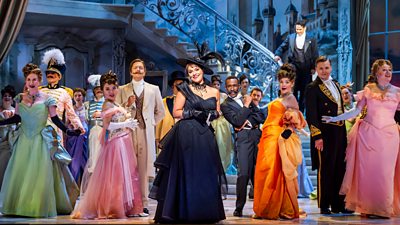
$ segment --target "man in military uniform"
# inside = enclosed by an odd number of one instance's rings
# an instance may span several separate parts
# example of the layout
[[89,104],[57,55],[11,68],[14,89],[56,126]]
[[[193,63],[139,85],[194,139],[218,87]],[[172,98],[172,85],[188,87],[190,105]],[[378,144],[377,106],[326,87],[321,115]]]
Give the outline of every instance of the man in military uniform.
[[[63,53],[58,49],[52,49],[45,52],[43,58],[42,62],[47,65],[46,75],[47,81],[47,86],[42,86],[40,90],[54,98],[57,102],[57,114],[60,119],[63,120],[65,112],[65,118],[67,118],[75,129],[81,130],[81,134],[85,134],[85,130],[83,127],[79,118],[75,113],[72,102],[72,98],[71,98],[73,91],[69,88],[60,85],[59,82],[64,74],[66,69]],[[61,138],[62,141],[63,138],[63,134],[61,130],[53,124],[49,117],[48,123],[54,127]],[[61,141],[62,144],[65,142]]]
[[338,82],[332,80],[331,75],[332,68],[330,60],[324,56],[319,56],[316,61],[316,69],[318,76],[314,81],[307,86],[306,91],[306,117],[311,133],[311,146],[312,170],[318,169],[318,204],[321,214],[341,213],[348,213],[344,205],[344,196],[338,194],[340,189],[345,172],[345,153],[347,142],[346,133],[346,129],[343,121],[332,123],[324,123],[321,119],[322,116],[336,116],[344,113],[343,101],[341,96]]

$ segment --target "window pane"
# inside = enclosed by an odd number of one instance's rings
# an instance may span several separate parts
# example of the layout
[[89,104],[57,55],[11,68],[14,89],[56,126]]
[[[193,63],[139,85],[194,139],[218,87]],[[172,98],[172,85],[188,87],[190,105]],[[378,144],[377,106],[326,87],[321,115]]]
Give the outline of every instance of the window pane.
[[400,9],[400,1],[398,0],[388,0],[388,29],[389,31],[394,30],[400,30],[400,13],[399,15]]
[[384,58],[385,56],[385,52],[384,54],[385,48],[385,36],[383,35],[375,35],[369,37],[370,55],[370,65],[377,59]]
[[[385,1],[383,0],[370,0],[370,33],[378,32],[382,32],[385,31]],[[391,1],[399,1],[397,0],[388,0]]]
[[399,42],[400,38],[400,33],[395,33],[393,34],[389,34],[388,37],[388,58],[392,63],[394,68],[392,69],[395,71],[400,71],[400,46]]
[[400,73],[393,73],[391,84],[392,84],[396,86],[400,86]]

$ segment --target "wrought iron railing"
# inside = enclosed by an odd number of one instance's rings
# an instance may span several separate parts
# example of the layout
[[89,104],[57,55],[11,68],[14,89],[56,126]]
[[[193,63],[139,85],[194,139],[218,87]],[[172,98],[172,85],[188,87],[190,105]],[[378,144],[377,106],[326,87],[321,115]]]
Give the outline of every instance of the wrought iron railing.
[[256,86],[262,89],[265,95],[263,99],[266,103],[276,97],[277,89],[275,75],[278,65],[273,59],[273,53],[243,31],[200,0],[87,0],[85,1],[112,4],[140,4],[146,8],[145,12],[149,11],[153,12],[156,16],[167,22],[170,33],[177,33],[171,27],[177,28],[181,40],[185,42],[189,40],[193,43],[200,43],[207,42],[210,50],[219,52],[224,56],[226,63],[226,67],[220,69],[223,71],[228,71],[234,74],[238,74],[245,73],[250,79],[252,87]]
[[267,102],[276,96],[275,73],[279,65],[273,59],[274,54],[243,31],[223,17],[200,0],[134,0],[143,5],[148,9],[189,37],[193,43],[197,41],[198,43],[207,42],[210,49],[219,52],[224,56],[227,66],[221,69],[235,73],[246,73],[250,78],[251,82],[251,86],[257,86],[263,89]]

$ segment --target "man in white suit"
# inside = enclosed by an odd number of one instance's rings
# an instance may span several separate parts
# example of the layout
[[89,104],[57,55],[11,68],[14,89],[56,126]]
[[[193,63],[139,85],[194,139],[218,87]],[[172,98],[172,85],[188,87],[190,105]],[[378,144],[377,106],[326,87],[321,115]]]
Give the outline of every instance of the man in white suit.
[[130,109],[132,118],[137,119],[139,124],[132,134],[134,149],[137,156],[138,164],[139,179],[141,188],[143,205],[143,212],[149,214],[148,207],[149,177],[155,177],[155,169],[153,164],[156,158],[155,137],[155,126],[162,120],[165,115],[165,112],[159,87],[148,83],[144,81],[146,70],[145,63],[140,59],[135,59],[130,64],[130,72],[132,79],[132,81],[126,85],[120,86],[116,101],[123,106]]

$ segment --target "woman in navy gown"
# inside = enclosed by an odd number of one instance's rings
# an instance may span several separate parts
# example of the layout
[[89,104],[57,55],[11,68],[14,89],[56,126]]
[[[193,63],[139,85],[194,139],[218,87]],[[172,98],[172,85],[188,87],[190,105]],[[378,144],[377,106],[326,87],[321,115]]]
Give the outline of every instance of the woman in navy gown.
[[161,152],[154,165],[158,170],[149,198],[157,199],[158,203],[154,221],[158,223],[214,223],[225,219],[225,216],[221,193],[221,188],[226,179],[219,154],[218,147],[210,122],[219,116],[219,90],[208,86],[204,83],[203,74],[213,74],[212,70],[196,59],[178,59],[179,64],[186,67],[186,73],[190,79],[189,84],[184,82],[178,86],[179,91],[174,106],[173,117],[181,119],[160,142]]

